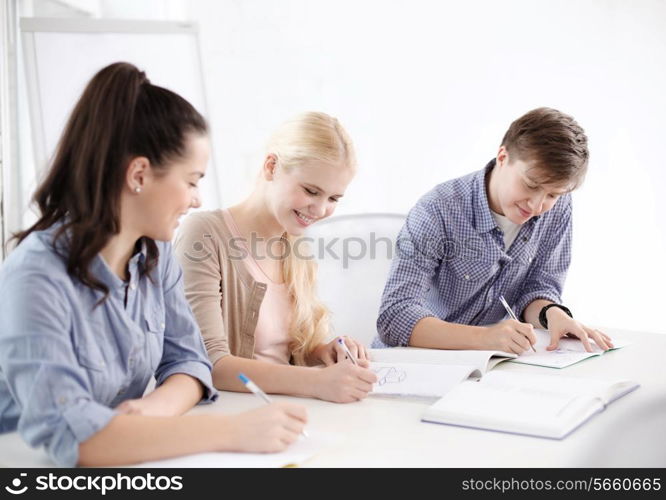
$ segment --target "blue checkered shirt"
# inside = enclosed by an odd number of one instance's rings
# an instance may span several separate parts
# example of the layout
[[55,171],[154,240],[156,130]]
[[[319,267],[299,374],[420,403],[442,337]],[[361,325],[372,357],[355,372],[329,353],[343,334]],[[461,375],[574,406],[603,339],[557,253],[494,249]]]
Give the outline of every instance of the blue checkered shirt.
[[571,256],[572,216],[571,194],[562,195],[551,210],[525,222],[508,250],[504,249],[503,233],[496,223],[489,208],[484,179],[496,163],[493,159],[483,170],[440,184],[421,198],[409,213],[397,240],[397,250],[383,294],[377,322],[378,335],[372,347],[407,346],[416,322],[426,317],[435,317],[448,322],[472,325],[484,325],[498,322],[507,315],[498,297],[502,294],[520,317],[528,305],[536,299],[547,299],[560,304],[562,290]]

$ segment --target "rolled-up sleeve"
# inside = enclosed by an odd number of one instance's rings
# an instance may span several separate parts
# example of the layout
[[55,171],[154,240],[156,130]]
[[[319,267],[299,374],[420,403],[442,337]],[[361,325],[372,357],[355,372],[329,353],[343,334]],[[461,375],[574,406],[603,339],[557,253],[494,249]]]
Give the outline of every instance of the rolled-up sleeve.
[[441,215],[426,196],[411,210],[397,240],[397,252],[392,264],[382,297],[377,324],[379,339],[388,346],[407,346],[413,330],[417,322],[426,317],[436,317],[436,314],[427,307],[425,296],[441,260],[437,252],[438,245],[444,238],[444,229]]
[[158,387],[170,376],[177,373],[190,375],[200,381],[205,390],[201,403],[214,402],[217,398],[217,392],[213,386],[211,373],[212,365],[208,359],[199,328],[185,296],[183,285],[183,274],[180,266],[175,258],[170,244],[166,244],[161,249],[160,257],[165,263],[163,283],[166,318],[164,336],[164,347],[162,357],[156,372],[156,380]]
[[570,195],[567,195],[560,200],[562,202],[558,210],[550,214],[553,219],[553,223],[548,225],[547,233],[542,243],[539,247],[526,280],[523,284],[520,296],[516,304],[516,310],[520,311],[521,317],[529,304],[538,299],[545,299],[557,303],[561,303],[561,297],[567,272],[571,261],[572,225],[572,208]]
[[60,283],[39,271],[27,269],[16,269],[3,273],[0,289],[0,369],[13,399],[21,410],[16,429],[31,447],[44,447],[51,458],[60,466],[75,466],[78,462],[79,445],[106,426],[116,414],[112,409],[95,401],[92,396],[85,370],[78,362],[71,337],[71,317],[72,305],[64,292],[69,284],[65,281]]

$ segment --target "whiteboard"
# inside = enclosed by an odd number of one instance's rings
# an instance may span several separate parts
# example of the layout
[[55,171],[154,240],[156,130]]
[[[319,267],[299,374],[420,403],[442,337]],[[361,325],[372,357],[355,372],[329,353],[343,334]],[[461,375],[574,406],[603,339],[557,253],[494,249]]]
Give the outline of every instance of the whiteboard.
[[[152,83],[169,89],[181,95],[208,119],[206,97],[199,48],[197,24],[182,22],[91,19],[60,19],[24,18],[20,21],[34,158],[35,178],[39,178],[51,158],[71,110],[94,74],[108,64],[120,61],[132,63],[145,72]],[[206,178],[201,182],[202,208],[221,206],[219,189],[211,154],[211,161]]]

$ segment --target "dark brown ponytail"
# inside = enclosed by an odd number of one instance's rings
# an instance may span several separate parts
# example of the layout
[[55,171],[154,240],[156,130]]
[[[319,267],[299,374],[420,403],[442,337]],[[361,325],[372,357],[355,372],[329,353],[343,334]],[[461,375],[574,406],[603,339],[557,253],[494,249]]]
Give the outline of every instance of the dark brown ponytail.
[[[108,288],[89,273],[89,265],[113,235],[120,231],[120,197],[128,164],[131,159],[138,156],[146,156],[157,170],[164,169],[170,160],[184,156],[187,133],[207,134],[207,126],[204,119],[189,102],[173,92],[151,84],[144,73],[131,64],[121,62],[107,66],[97,73],[88,84],[70,116],[59,142],[49,171],[37,190],[33,198],[41,213],[39,220],[29,228],[14,235],[19,244],[32,232],[46,229],[59,222],[63,225],[55,232],[53,244],[58,249],[57,241],[64,237],[67,251],[61,254],[66,261],[68,272],[88,286],[108,294]],[[149,274],[157,263],[158,251],[154,240],[147,239],[148,253],[144,273]]]

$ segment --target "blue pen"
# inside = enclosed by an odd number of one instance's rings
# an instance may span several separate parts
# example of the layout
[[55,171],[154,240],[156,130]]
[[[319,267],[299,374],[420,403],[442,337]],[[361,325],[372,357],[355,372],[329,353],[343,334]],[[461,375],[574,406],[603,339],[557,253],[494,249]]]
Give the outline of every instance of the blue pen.
[[[242,372],[237,376],[243,383],[252,393],[261,398],[264,402],[268,404],[272,403],[272,401],[264,391],[260,389],[257,385],[246,376]],[[302,431],[302,435],[307,438],[308,435],[304,428]]]

